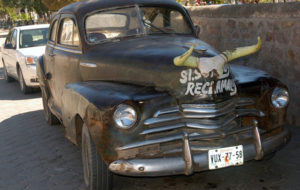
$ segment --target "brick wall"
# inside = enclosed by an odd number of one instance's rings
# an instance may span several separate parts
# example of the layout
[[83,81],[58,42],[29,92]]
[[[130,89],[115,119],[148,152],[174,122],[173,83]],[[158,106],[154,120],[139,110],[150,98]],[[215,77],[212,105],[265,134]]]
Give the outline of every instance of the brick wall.
[[263,45],[260,51],[254,55],[238,59],[236,62],[239,64],[245,65],[264,70],[273,76],[279,79],[289,87],[291,98],[291,102],[289,106],[289,114],[288,119],[291,124],[300,124],[300,38],[300,2],[296,3],[274,4],[231,5],[221,6],[208,6],[186,7],[190,14],[195,24],[199,25],[201,29],[199,37],[203,41],[207,42],[216,48],[221,51],[238,47],[255,44],[258,36],[261,36]]

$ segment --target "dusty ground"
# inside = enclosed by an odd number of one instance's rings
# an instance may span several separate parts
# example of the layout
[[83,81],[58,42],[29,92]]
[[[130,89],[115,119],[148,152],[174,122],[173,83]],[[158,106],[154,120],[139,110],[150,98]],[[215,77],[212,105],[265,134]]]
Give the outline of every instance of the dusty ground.
[[[45,123],[40,95],[41,96],[39,92],[31,95],[23,95],[20,90],[17,82],[10,83],[6,83],[3,78],[3,74],[2,63],[0,63],[0,190],[45,190],[49,189],[62,190],[70,190],[85,189],[82,175],[81,154],[79,149],[64,138],[64,131],[62,126],[50,126]],[[116,176],[114,179],[114,190],[148,190],[152,189],[159,190],[167,189],[178,190],[220,189],[224,190],[257,189],[267,190],[272,189],[276,190],[280,189],[284,190],[289,189],[300,189],[300,127],[291,127],[292,133],[292,140],[284,149],[277,153],[275,157],[268,161],[255,161],[249,162],[242,166],[213,171],[198,173],[191,176],[176,176],[160,178],[132,178]]]

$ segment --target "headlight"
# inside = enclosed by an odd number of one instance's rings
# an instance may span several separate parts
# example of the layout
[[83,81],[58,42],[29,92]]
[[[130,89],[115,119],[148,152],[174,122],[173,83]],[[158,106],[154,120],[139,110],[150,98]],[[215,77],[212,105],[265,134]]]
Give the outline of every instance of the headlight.
[[283,88],[282,88],[277,87],[273,90],[271,98],[272,103],[275,108],[282,108],[286,107],[289,101],[289,95],[287,90]]
[[37,62],[37,57],[31,56],[27,56],[26,55],[25,60],[26,65],[36,64]]
[[132,127],[136,123],[137,119],[137,114],[135,110],[132,106],[125,104],[120,104],[116,109],[114,113],[114,120],[117,126],[122,129],[128,129]]

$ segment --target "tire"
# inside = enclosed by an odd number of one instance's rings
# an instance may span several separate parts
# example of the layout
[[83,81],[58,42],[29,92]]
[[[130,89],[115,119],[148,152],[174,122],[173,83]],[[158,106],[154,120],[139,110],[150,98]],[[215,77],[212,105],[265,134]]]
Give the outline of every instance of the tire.
[[60,122],[56,116],[52,113],[48,105],[48,102],[46,98],[45,93],[42,89],[41,92],[42,90],[42,97],[44,112],[45,118],[48,124],[51,125],[56,125],[60,124]]
[[2,61],[3,65],[4,73],[5,80],[9,83],[14,81],[14,79],[8,75],[6,67],[3,60]]
[[276,154],[276,150],[275,152],[270,153],[264,156],[262,160],[264,161],[268,161],[272,159],[272,157],[273,159]]
[[82,151],[82,155],[83,171],[85,184],[86,184],[89,190],[111,190],[112,188],[112,183],[113,175],[109,170],[106,164],[99,155],[97,151],[96,147],[93,142],[89,133],[88,129],[85,124],[84,124],[82,128],[82,140],[81,145]]
[[32,92],[32,88],[28,87],[25,83],[24,77],[23,76],[22,71],[20,67],[18,67],[18,75],[19,83],[21,91],[25,94],[28,94]]

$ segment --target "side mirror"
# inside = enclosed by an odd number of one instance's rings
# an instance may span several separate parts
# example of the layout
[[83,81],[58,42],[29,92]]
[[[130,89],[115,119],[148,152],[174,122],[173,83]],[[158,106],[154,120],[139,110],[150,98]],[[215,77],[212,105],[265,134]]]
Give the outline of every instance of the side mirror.
[[200,26],[196,25],[194,27],[195,32],[197,36],[198,37],[200,33]]
[[8,49],[13,49],[13,47],[11,43],[9,43],[5,45],[5,48]]

